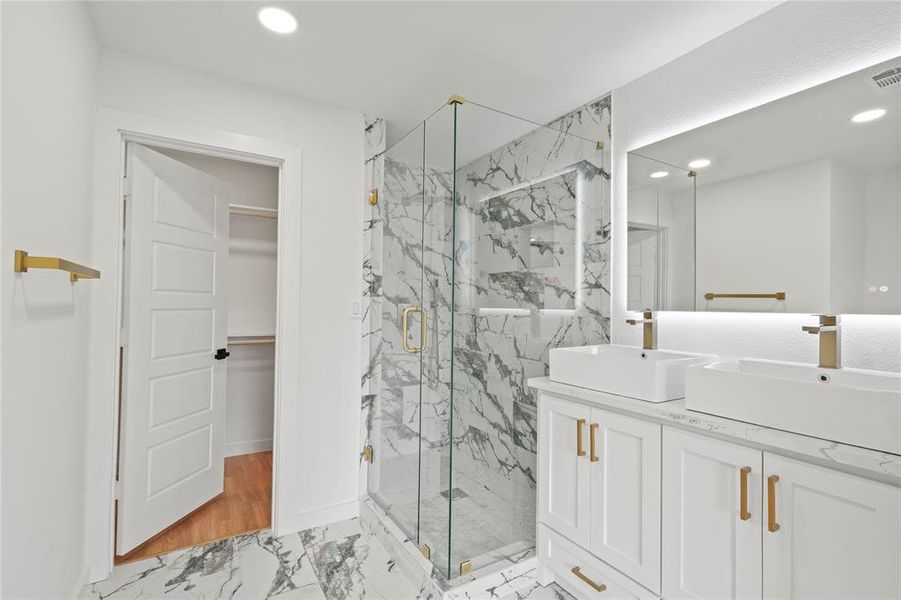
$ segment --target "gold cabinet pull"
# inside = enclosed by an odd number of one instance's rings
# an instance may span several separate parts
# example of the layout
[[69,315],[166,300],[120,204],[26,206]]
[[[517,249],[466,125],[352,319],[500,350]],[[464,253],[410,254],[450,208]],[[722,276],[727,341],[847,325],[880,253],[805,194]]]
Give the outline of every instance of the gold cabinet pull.
[[779,530],[780,526],[776,521],[776,484],[779,480],[779,475],[772,475],[767,478],[768,488],[768,530],[771,532],[775,532]]
[[[402,315],[402,321],[401,332],[403,348],[405,352],[413,354],[419,354],[423,350],[422,346],[411,346],[408,341],[408,327],[409,315],[412,313],[423,313],[423,310],[417,306],[411,306],[404,309]],[[423,343],[425,329],[423,328],[421,332],[421,343]]]
[[597,423],[592,423],[590,426],[590,441],[590,462],[597,462],[599,458],[596,453],[596,433],[599,426]]
[[581,568],[578,566],[574,566],[571,570],[572,573],[581,580],[598,592],[602,592],[606,590],[607,586],[604,584],[599,584],[595,582],[581,572]]
[[586,422],[586,419],[577,419],[577,456],[584,456],[586,453],[583,446],[583,432],[582,434],[583,427]]
[[740,469],[740,519],[744,521],[751,519],[751,514],[748,509],[748,486],[749,476],[751,472],[751,467],[745,466]]

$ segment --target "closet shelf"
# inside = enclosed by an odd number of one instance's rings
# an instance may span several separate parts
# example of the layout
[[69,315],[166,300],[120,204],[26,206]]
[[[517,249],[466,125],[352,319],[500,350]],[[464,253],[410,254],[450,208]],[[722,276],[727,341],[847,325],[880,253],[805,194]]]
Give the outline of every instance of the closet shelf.
[[231,215],[264,218],[278,220],[278,210],[274,209],[247,205],[235,204],[229,204],[229,211]]

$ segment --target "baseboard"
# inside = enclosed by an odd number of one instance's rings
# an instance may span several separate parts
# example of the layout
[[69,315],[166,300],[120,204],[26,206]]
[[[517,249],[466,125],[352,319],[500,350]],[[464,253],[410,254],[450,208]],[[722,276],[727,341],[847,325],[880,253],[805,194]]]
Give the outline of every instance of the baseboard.
[[228,457],[272,450],[273,446],[272,439],[265,439],[263,440],[258,440],[239,442],[228,443],[225,447],[225,456]]
[[359,516],[359,500],[355,500],[348,502],[336,505],[308,511],[298,512],[295,521],[295,530],[299,531],[357,517]]
[[72,600],[77,600],[83,597],[81,592],[84,587],[89,584],[90,574],[90,566],[85,562],[78,579],[72,591],[69,596]]

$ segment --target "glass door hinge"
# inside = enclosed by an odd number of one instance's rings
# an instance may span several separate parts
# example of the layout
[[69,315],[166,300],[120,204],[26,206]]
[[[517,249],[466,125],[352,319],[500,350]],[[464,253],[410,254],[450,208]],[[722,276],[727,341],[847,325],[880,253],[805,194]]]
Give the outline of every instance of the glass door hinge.
[[371,444],[364,447],[362,455],[364,461],[371,463],[373,460],[373,450]]

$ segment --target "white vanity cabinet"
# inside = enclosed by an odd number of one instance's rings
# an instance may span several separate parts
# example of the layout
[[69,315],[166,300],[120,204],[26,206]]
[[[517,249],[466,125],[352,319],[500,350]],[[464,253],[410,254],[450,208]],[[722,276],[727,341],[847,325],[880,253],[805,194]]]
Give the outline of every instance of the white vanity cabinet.
[[764,458],[761,451],[665,427],[663,434],[663,477],[662,588],[664,597],[715,599],[738,598],[761,598],[761,525],[763,521],[761,484]]
[[901,597],[901,489],[797,461],[764,453],[764,494],[767,511],[763,524],[763,594],[765,598],[813,598],[897,599]]
[[667,598],[774,598],[833,598],[876,599],[901,598],[901,489],[753,449],[664,426],[663,505],[663,595]]
[[[539,469],[538,520],[583,551],[587,560],[601,560],[655,593],[659,593],[660,571],[660,460],[661,426],[566,399],[542,394],[540,402],[539,427]],[[558,576],[570,577],[568,570]]]
[[[698,414],[637,401],[634,408],[623,398],[573,388],[572,399],[556,384],[553,392],[540,392],[538,447],[538,571],[540,584],[555,581],[577,598],[757,599],[901,599],[901,487],[774,454],[737,437],[734,443]],[[796,453],[814,438],[786,438],[786,452]],[[889,456],[881,455],[886,464],[901,464]]]

